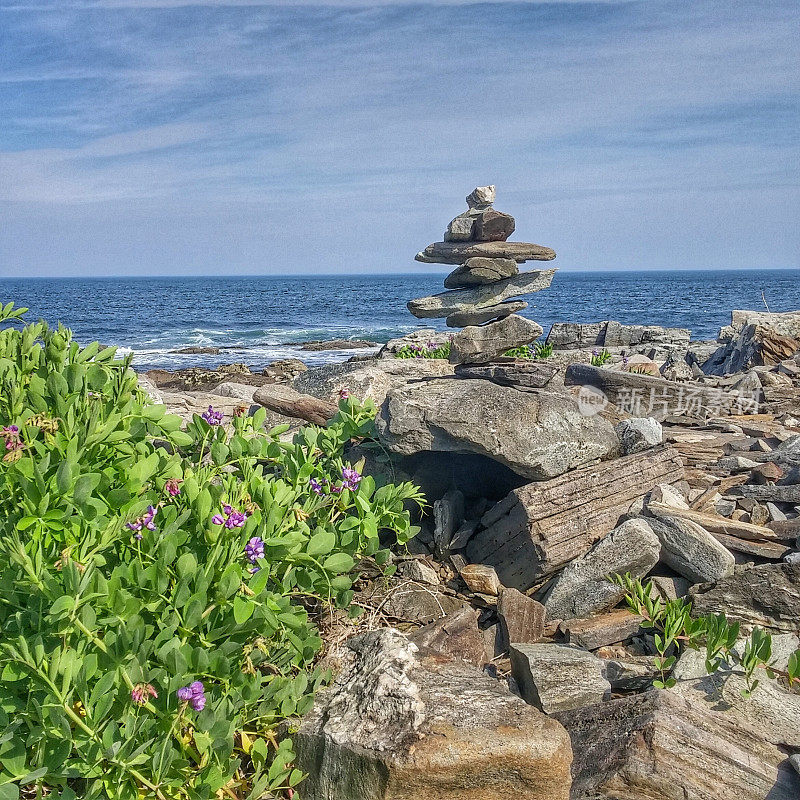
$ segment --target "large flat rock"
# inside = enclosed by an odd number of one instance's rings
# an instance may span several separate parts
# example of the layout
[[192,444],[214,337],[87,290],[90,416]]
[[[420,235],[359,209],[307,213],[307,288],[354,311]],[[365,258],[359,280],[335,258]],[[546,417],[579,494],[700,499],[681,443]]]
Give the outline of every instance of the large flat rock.
[[537,480],[550,478],[594,460],[614,456],[619,444],[612,425],[600,415],[589,417],[582,415],[572,395],[518,390],[475,379],[435,379],[406,386],[389,393],[376,420],[380,438],[394,452],[407,455],[428,451],[475,453],[487,456],[505,465],[521,476]]
[[303,800],[508,800],[569,800],[571,752],[569,737],[563,727],[509,692],[508,687],[469,663],[418,654],[416,646],[395,630],[384,629],[355,637],[346,647],[342,668],[334,685],[318,694],[312,711],[305,717],[294,741],[297,753],[296,765],[309,775],[302,785]]
[[689,591],[694,614],[725,613],[730,620],[737,620],[748,626],[756,625],[778,631],[793,632],[800,630],[800,564],[764,564],[738,570],[715,585],[706,584],[694,587]]
[[794,800],[800,796],[800,775],[794,772],[785,754],[736,717],[725,712],[710,711],[705,704],[691,703],[669,691],[657,690],[577,709],[556,713],[556,717],[570,732],[574,753],[572,799],[619,800]]
[[470,258],[476,257],[499,258],[509,258],[521,263],[530,260],[553,260],[556,256],[555,250],[533,243],[499,241],[479,242],[466,241],[468,242],[435,242],[416,255],[415,260],[425,263],[461,264]]
[[551,284],[555,269],[547,270],[532,270],[494,283],[468,288],[448,291],[431,296],[415,299],[408,302],[407,307],[412,314],[419,318],[432,318],[447,317],[458,312],[474,311],[486,306],[495,305],[506,299],[536,292],[548,288]]

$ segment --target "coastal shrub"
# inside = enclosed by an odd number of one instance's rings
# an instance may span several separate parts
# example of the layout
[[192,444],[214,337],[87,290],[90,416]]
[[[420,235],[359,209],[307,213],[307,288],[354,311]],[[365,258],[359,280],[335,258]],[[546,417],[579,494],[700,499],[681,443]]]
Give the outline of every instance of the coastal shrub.
[[654,631],[653,637],[657,655],[653,661],[661,676],[653,684],[658,688],[672,688],[677,681],[670,674],[681,651],[687,648],[698,650],[705,649],[705,670],[710,675],[725,666],[742,674],[747,682],[741,694],[747,698],[758,686],[760,670],[770,678],[783,678],[790,687],[800,686],[800,648],[789,657],[787,669],[781,670],[771,663],[772,642],[770,633],[756,626],[744,643],[740,644],[740,627],[738,622],[729,622],[724,614],[710,614],[697,617],[691,617],[691,603],[681,598],[665,601],[660,598],[651,581],[643,582],[626,574],[613,577],[616,583],[625,589],[625,601],[631,611],[643,617],[643,627]]
[[378,536],[389,530],[401,545],[415,534],[406,505],[423,499],[411,483],[381,485],[342,458],[348,442],[369,436],[375,407],[347,398],[327,428],[305,426],[290,442],[281,440],[287,426],[263,431],[264,412],[227,419],[211,407],[182,430],[180,418],[147,401],[128,360],[95,343],[80,348],[66,328],[23,324],[22,312],[8,303],[0,313],[0,421],[4,454],[0,463],[0,800],[29,796],[72,798],[261,798],[265,792],[289,796],[304,776],[294,767],[291,740],[278,735],[281,721],[304,714],[325,677],[314,665],[322,644],[313,613],[331,604],[352,610],[354,570],[364,556],[385,565],[389,557]]
[[602,351],[594,350],[591,359],[591,365],[599,367],[602,366],[611,361],[612,357],[610,352],[606,349],[604,347]]
[[416,358],[445,359],[449,358],[451,346],[449,340],[445,343],[438,345],[434,342],[429,342],[425,345],[405,344],[395,352],[395,358],[405,359]]
[[507,350],[504,354],[505,356],[520,359],[544,359],[553,355],[553,345],[548,343],[535,342],[530,345],[525,345]]

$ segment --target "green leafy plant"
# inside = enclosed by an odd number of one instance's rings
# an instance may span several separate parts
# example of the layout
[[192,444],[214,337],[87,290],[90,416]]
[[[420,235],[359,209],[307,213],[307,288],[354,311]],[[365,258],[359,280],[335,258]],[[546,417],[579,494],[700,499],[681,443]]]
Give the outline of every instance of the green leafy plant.
[[504,355],[508,357],[523,359],[544,359],[553,355],[553,348],[552,344],[546,343],[535,342],[531,345],[525,345],[507,350]]
[[658,594],[650,580],[645,583],[627,574],[615,576],[611,579],[625,590],[624,598],[629,610],[643,618],[642,627],[653,630],[654,643],[657,653],[653,661],[661,676],[653,684],[658,688],[672,688],[677,681],[670,673],[680,653],[684,648],[705,649],[705,668],[708,675],[718,671],[723,665],[737,670],[745,677],[746,685],[742,692],[742,696],[748,697],[759,685],[758,670],[764,670],[770,679],[777,676],[784,679],[790,688],[800,684],[800,650],[795,651],[789,659],[787,669],[781,670],[771,663],[771,635],[767,632],[755,626],[741,649],[737,644],[740,638],[739,622],[729,622],[724,614],[691,617],[691,603],[679,598],[665,602]]
[[448,359],[450,354],[451,345],[448,341],[438,345],[434,342],[429,342],[425,345],[405,344],[395,352],[395,358],[406,359],[417,358],[440,359]]
[[602,366],[611,361],[612,357],[610,352],[606,349],[604,347],[602,351],[594,350],[591,359],[591,365],[599,367]]
[[391,570],[381,534],[402,544],[415,534],[406,505],[423,501],[418,489],[409,483],[381,485],[344,459],[349,443],[369,436],[376,408],[347,397],[327,428],[307,426],[285,442],[286,426],[264,431],[265,411],[226,419],[211,407],[182,429],[182,420],[145,399],[128,359],[117,359],[114,348],[80,347],[66,328],[22,323],[24,311],[7,304],[0,312],[0,421],[4,448],[0,468],[0,799],[15,800],[21,789],[54,798],[192,798],[253,798],[290,792],[304,777],[293,765],[292,741],[279,735],[279,723],[308,711],[316,689],[328,679],[314,664],[322,644],[313,617],[330,604],[351,610],[357,563],[367,557]]

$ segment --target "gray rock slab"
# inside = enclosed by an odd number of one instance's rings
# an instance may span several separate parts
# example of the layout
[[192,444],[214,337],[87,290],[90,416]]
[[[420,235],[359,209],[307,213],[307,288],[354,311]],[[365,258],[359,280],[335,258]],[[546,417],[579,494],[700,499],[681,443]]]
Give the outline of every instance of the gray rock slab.
[[303,800],[410,800],[425,798],[440,800],[506,800],[511,797],[529,800],[569,800],[571,752],[567,731],[511,693],[506,685],[465,661],[425,655],[396,630],[384,629],[355,637],[347,643],[336,683],[316,695],[314,706],[293,738],[297,754],[296,766],[308,775],[302,786]]
[[669,516],[660,512],[658,518],[650,519],[650,525],[661,543],[661,562],[693,583],[716,582],[732,574],[735,564],[735,559],[732,553],[715,539],[706,529],[692,521]]
[[502,319],[527,308],[528,303],[524,301],[509,301],[488,306],[471,311],[464,311],[451,314],[446,318],[446,327],[457,328],[462,328],[470,326],[481,325],[495,320]]
[[516,260],[511,259],[476,257],[469,259],[447,276],[444,282],[445,287],[449,289],[466,288],[472,286],[492,283],[518,274],[519,270]]
[[550,619],[570,619],[584,617],[612,607],[624,597],[624,590],[609,578],[614,575],[629,573],[635,577],[644,577],[658,562],[661,546],[659,540],[648,522],[642,519],[634,519],[625,521],[597,543],[583,556],[572,561],[556,578],[544,603]]
[[427,297],[411,300],[407,305],[410,312],[418,318],[445,318],[457,312],[474,311],[486,306],[495,305],[506,299],[543,290],[550,286],[555,270],[532,270],[491,284],[465,289],[452,290]]
[[522,392],[482,380],[436,379],[409,385],[389,393],[375,421],[380,438],[394,453],[409,455],[426,451],[476,453],[490,457],[525,477],[538,480],[559,475],[568,470],[613,455],[619,446],[612,424],[599,415],[588,417],[581,414],[576,402],[570,395],[538,391]]
[[548,714],[596,704],[610,698],[611,686],[605,676],[605,666],[603,661],[587,651],[573,646],[548,643],[528,644],[518,644],[512,643],[510,647],[512,674],[518,685],[523,699]]
[[490,242],[437,242],[430,245],[416,255],[415,260],[425,263],[462,264],[469,258],[476,257],[499,258],[510,258],[520,263],[530,260],[553,260],[556,256],[555,250],[533,243],[492,241]]
[[714,584],[696,586],[689,590],[689,598],[692,602],[694,612],[698,614],[715,613],[725,613],[729,619],[739,621],[747,626],[758,625],[772,630],[796,633],[800,628],[800,564],[783,563],[758,565],[747,568],[737,569],[734,574]]
[[481,364],[486,363],[503,354],[509,349],[527,344],[536,340],[543,332],[542,327],[533,321],[515,314],[511,314],[503,319],[480,326],[468,326],[455,335],[452,340],[449,359],[451,364]]

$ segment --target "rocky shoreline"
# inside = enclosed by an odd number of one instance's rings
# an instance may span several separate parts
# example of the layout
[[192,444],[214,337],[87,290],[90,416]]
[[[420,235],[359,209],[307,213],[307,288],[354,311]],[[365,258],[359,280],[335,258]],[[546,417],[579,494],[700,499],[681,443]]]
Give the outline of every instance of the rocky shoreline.
[[766,680],[749,695],[740,674],[728,668],[706,676],[704,653],[685,648],[668,669],[676,685],[658,689],[653,633],[622,605],[624,589],[610,579],[621,574],[650,581],[659,598],[691,600],[693,614],[725,614],[746,635],[755,625],[772,634],[771,663],[782,671],[800,644],[800,314],[736,310],[715,342],[693,341],[687,329],[600,322],[554,324],[543,341],[539,325],[519,315],[526,294],[549,287],[555,270],[518,271],[520,262],[555,258],[550,248],[507,240],[515,227],[513,217],[493,210],[494,187],[478,187],[467,199],[469,209],[450,222],[444,241],[425,248],[417,259],[455,265],[442,294],[410,301],[409,310],[419,318],[444,317],[453,334],[423,329],[349,361],[310,369],[295,359],[276,363],[257,376],[243,366],[142,375],[141,386],[172,412],[188,418],[212,406],[228,415],[265,407],[269,424],[289,423],[288,437],[306,422],[325,423],[347,395],[376,403],[378,447],[361,447],[351,454],[366,474],[390,474],[422,486],[431,508],[389,580],[365,564],[354,601],[367,611],[357,623],[342,615],[326,620],[327,662],[337,670],[336,682],[321,694],[296,735],[299,767],[310,774],[301,791],[310,800],[386,798],[692,800],[789,800],[800,796],[800,693],[783,679]]

